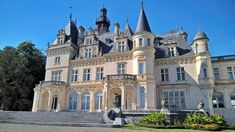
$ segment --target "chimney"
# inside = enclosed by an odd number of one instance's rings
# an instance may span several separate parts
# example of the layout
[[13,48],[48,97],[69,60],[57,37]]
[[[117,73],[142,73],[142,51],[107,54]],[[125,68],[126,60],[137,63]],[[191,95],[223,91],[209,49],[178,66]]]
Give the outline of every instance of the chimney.
[[115,23],[114,26],[114,31],[116,36],[120,35],[119,34],[119,31],[120,25],[117,23]]

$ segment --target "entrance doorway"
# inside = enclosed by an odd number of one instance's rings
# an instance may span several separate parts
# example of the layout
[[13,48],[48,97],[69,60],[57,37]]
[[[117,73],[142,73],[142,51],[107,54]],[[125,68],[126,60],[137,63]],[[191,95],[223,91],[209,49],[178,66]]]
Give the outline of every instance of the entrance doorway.
[[52,100],[51,111],[56,111],[57,109],[58,96],[56,95],[54,95]]
[[122,107],[123,104],[121,104],[122,100],[122,92],[120,88],[113,88],[110,92],[110,96],[109,107],[112,107],[110,108],[115,107]]
[[90,108],[90,95],[91,94],[87,93],[83,95],[82,98],[82,111],[84,112],[88,112]]

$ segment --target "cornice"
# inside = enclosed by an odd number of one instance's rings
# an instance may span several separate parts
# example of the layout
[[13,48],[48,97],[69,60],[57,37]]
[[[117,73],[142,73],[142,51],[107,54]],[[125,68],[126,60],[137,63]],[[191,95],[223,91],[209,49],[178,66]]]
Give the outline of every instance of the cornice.
[[177,57],[165,58],[159,59],[155,59],[155,66],[160,65],[165,65],[180,64],[189,64],[196,63],[196,56],[175,56]]

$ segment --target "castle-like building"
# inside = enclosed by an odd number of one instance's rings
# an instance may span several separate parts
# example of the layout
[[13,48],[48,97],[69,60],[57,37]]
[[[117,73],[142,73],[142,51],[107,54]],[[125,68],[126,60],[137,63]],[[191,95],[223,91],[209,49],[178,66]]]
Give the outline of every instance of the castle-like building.
[[210,113],[220,113],[232,120],[230,115],[235,113],[235,56],[231,55],[226,56],[212,57],[208,47],[209,39],[205,33],[200,31],[195,36],[191,45],[187,40],[188,34],[183,29],[172,31],[160,35],[152,33],[142,4],[135,32],[133,31],[127,21],[124,29],[120,29],[120,24],[114,23],[114,32],[109,31],[110,23],[107,14],[107,10],[103,7],[100,11],[100,15],[96,20],[94,29],[90,28],[86,31],[82,26],[77,26],[71,16],[65,28],[59,30],[56,39],[52,44],[48,44],[46,55],[47,55],[45,80],[40,82],[34,90],[34,98],[32,111],[73,111],[96,112],[105,111],[112,107],[115,95],[120,101],[121,108],[125,110],[153,110],[162,108],[161,101],[164,96],[167,100],[169,110],[193,110],[197,109],[197,104],[201,99],[205,104],[205,110]]

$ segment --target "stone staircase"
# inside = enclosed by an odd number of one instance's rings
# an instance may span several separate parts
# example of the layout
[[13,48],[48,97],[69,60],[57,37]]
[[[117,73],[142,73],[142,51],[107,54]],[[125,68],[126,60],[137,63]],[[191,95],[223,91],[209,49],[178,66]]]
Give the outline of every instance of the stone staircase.
[[83,112],[25,112],[5,111],[0,111],[0,123],[10,123],[29,124],[49,125],[57,125],[76,126],[80,126],[84,127],[88,126],[93,127],[91,126],[98,127],[118,127],[116,126],[110,125],[106,125],[103,120],[103,113],[91,112],[87,113]]

